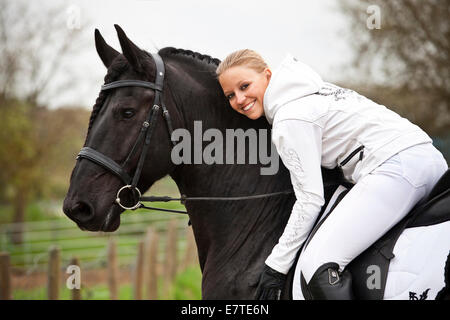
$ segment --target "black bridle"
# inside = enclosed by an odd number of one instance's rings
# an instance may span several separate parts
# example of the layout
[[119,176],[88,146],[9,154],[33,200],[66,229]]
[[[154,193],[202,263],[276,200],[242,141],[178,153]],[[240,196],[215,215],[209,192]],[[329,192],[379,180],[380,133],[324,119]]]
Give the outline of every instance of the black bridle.
[[[155,90],[155,95],[154,102],[147,118],[143,123],[138,137],[124,163],[120,165],[110,158],[90,147],[83,147],[78,154],[77,159],[87,159],[99,165],[108,170],[120,178],[125,185],[118,190],[115,202],[121,207],[126,210],[134,210],[140,208],[179,213],[188,213],[184,211],[149,207],[142,204],[141,201],[156,202],[165,201],[180,201],[184,204],[186,200],[213,200],[220,201],[257,199],[284,194],[292,194],[292,190],[278,192],[259,195],[236,197],[187,197],[183,194],[181,198],[161,197],[155,196],[143,197],[140,191],[137,187],[148,152],[153,131],[156,123],[159,110],[162,109],[164,118],[166,122],[170,140],[172,145],[176,145],[174,141],[170,139],[172,136],[173,128],[169,112],[165,106],[163,99],[163,86],[165,71],[163,60],[158,54],[151,53],[156,65],[156,75],[155,82],[150,82],[138,80],[121,80],[102,85],[101,91],[107,91],[113,89],[124,87],[140,87]],[[125,169],[129,161],[134,155],[140,143],[144,144],[138,162],[133,178],[128,174]],[[125,206],[121,201],[120,197],[122,192],[127,189],[131,190],[136,201],[134,205],[129,207]]]

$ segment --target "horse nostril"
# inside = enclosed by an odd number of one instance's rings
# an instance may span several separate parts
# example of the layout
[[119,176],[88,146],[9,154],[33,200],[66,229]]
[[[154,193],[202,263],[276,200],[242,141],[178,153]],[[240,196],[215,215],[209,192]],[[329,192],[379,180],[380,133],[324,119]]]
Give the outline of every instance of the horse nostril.
[[69,216],[77,222],[81,223],[85,223],[89,221],[93,218],[93,211],[89,205],[83,202],[78,202],[71,208]]

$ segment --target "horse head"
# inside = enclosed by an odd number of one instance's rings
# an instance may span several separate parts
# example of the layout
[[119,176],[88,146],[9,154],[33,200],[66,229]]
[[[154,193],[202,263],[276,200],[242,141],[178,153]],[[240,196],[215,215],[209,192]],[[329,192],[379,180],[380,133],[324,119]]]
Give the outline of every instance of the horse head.
[[[132,177],[138,166],[144,143],[140,137],[142,131],[155,100],[156,90],[137,86],[120,87],[101,91],[92,111],[84,149],[92,150],[121,165],[123,171]],[[107,170],[104,165],[79,157],[71,176],[70,186],[64,202],[63,210],[68,217],[77,223],[81,229],[92,231],[114,231],[120,226],[120,215],[124,210],[116,201],[118,191],[124,186],[123,179]],[[126,35],[122,29],[115,25],[122,50],[122,55],[106,43],[98,30],[95,31],[95,45],[100,58],[107,69],[105,84],[125,80],[137,80],[154,83],[156,78],[156,64],[151,55],[137,47]],[[175,167],[170,160],[170,137],[160,111],[156,116],[148,148],[148,156],[143,159],[142,173],[136,187],[144,192],[156,181],[173,171]],[[133,189],[127,189],[120,193],[120,200],[124,207],[135,201],[136,194]],[[172,115],[177,114],[167,89],[163,91],[165,103],[168,110],[173,110]],[[155,156],[159,160],[153,162]]]

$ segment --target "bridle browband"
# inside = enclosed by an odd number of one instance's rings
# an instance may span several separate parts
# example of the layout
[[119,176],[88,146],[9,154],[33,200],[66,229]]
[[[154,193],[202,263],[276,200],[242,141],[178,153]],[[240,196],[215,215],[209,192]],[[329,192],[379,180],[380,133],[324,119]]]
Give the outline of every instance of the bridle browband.
[[[161,197],[155,196],[143,197],[140,191],[137,187],[148,152],[153,131],[156,124],[158,112],[162,109],[164,118],[166,121],[170,141],[174,147],[175,141],[171,140],[173,128],[169,112],[165,106],[163,99],[163,86],[165,71],[163,60],[158,53],[151,53],[156,66],[156,73],[155,82],[151,82],[138,80],[119,80],[101,86],[101,91],[106,91],[118,88],[127,87],[140,87],[155,90],[155,95],[154,102],[147,118],[143,123],[138,137],[124,163],[120,165],[110,158],[90,147],[83,147],[78,154],[77,159],[87,159],[103,167],[120,178],[124,184],[117,192],[115,203],[125,210],[134,210],[140,208],[179,213],[187,213],[186,211],[149,207],[142,204],[141,201],[156,202],[165,201],[180,201],[184,204],[186,200],[213,200],[220,201],[257,199],[262,198],[285,194],[292,194],[292,190],[250,196],[236,197],[187,197],[183,194],[181,198]],[[133,178],[128,174],[125,169],[128,163],[135,153],[138,148],[139,144],[143,139],[143,146]],[[127,189],[131,190],[137,202],[132,206],[128,207],[121,203],[120,194]]]

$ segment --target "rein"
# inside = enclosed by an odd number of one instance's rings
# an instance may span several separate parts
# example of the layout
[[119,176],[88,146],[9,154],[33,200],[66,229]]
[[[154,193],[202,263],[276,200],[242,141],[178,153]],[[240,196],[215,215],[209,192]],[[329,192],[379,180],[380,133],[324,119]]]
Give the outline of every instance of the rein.
[[[187,197],[186,195],[182,195],[181,198],[174,198],[166,196],[152,196],[140,197],[140,201],[147,202],[159,202],[180,201],[183,205],[187,201],[228,201],[251,200],[258,199],[276,196],[292,194],[294,192],[291,190],[287,190],[283,191],[258,195],[245,196],[229,197]],[[164,211],[186,214],[188,212],[178,210],[158,208],[145,206],[141,203],[140,209],[141,208]]]

